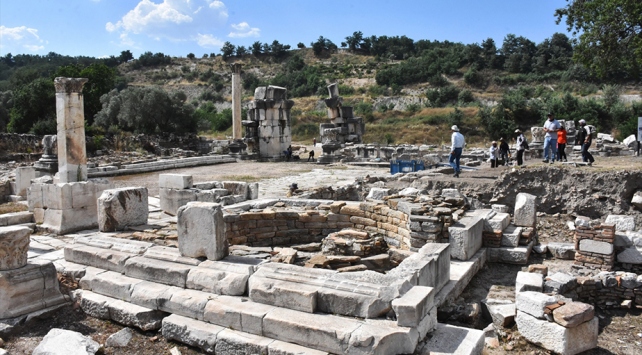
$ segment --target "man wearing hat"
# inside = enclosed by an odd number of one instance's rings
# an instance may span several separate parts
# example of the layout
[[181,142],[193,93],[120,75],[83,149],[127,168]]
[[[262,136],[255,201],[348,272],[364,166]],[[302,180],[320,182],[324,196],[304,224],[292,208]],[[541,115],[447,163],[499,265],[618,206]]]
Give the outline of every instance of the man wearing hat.
[[590,128],[586,125],[586,121],[582,118],[579,122],[580,128],[577,133],[576,140],[576,144],[581,145],[581,153],[583,162],[587,162],[589,166],[593,164],[595,160],[591,153],[588,150],[592,143],[592,138]]
[[523,155],[526,148],[526,139],[520,129],[516,129],[515,134],[517,135],[516,142],[516,155],[517,165],[520,166],[523,164]]
[[449,160],[449,164],[453,167],[454,171],[454,177],[459,177],[460,169],[460,160],[465,142],[464,136],[460,132],[456,124],[451,127],[452,134],[451,139],[451,150]]
[[545,134],[544,147],[544,163],[549,163],[549,159],[551,164],[555,161],[557,154],[557,133],[560,128],[559,121],[555,120],[552,113],[548,113],[547,118],[543,126]]

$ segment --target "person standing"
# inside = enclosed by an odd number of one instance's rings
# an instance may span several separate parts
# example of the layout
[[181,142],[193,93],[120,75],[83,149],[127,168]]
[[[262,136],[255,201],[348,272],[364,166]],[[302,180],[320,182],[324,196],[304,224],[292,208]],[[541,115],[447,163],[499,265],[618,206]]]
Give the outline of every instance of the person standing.
[[313,162],[315,161],[314,157],[315,155],[315,151],[313,150],[311,150],[309,154],[308,160],[307,160],[308,162],[312,161]]
[[498,165],[499,153],[499,149],[496,141],[493,141],[489,150],[491,168],[496,168]]
[[316,147],[316,137],[314,137],[313,140],[313,147]]
[[567,143],[567,132],[565,128],[564,124],[560,124],[560,128],[558,132],[557,147],[558,152],[557,156],[557,160],[561,162],[563,157],[563,161],[565,162],[567,161],[567,157],[565,151],[565,150]]
[[451,150],[449,159],[449,163],[454,170],[454,177],[458,177],[461,171],[460,166],[460,160],[465,142],[464,136],[460,132],[456,124],[451,127],[452,136],[451,134]]
[[516,146],[516,155],[517,165],[519,166],[523,165],[523,155],[526,148],[526,139],[521,130],[517,129],[516,128],[515,133],[516,135],[517,133]]
[[557,153],[557,133],[560,127],[559,121],[555,120],[552,113],[548,113],[547,118],[543,126],[545,134],[544,149],[544,163],[553,163],[555,160]]
[[504,163],[505,167],[509,165],[509,157],[511,156],[509,144],[503,139],[505,138],[500,138],[499,153],[500,159],[502,159]]
[[586,121],[582,118],[579,123],[581,129],[578,132],[576,139],[576,145],[581,145],[581,153],[583,162],[587,162],[590,167],[594,163],[594,159],[592,155],[588,150],[592,142],[592,136],[590,131],[590,127],[586,126]]

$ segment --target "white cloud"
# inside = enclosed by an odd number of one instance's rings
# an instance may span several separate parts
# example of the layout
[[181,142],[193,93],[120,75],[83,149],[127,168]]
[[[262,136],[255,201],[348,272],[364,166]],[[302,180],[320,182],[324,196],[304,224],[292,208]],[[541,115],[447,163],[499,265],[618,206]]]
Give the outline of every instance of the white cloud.
[[223,41],[217,38],[210,34],[201,34],[199,33],[196,38],[197,44],[202,47],[205,48],[212,48],[221,47],[224,43]]
[[114,22],[106,22],[105,29],[109,32],[119,34],[122,45],[130,45],[134,42],[139,42],[143,39],[138,36],[148,37],[159,41],[166,40],[174,42],[193,41],[199,44],[203,43],[207,46],[213,46],[218,40],[210,35],[201,35],[201,33],[207,33],[217,28],[222,28],[228,17],[227,9],[222,1],[202,0],[164,0],[159,3],[155,3],[150,0],[140,0],[137,5],[120,19]]
[[228,36],[234,38],[256,37],[260,37],[260,28],[251,28],[247,22],[242,22],[238,24],[231,24],[231,26],[235,31],[230,32]]
[[33,28],[29,28],[25,26],[13,27],[0,26],[0,48],[6,49],[7,48],[18,51],[25,50],[31,52],[35,52],[44,50],[44,46],[47,42],[40,38],[38,34],[38,30]]

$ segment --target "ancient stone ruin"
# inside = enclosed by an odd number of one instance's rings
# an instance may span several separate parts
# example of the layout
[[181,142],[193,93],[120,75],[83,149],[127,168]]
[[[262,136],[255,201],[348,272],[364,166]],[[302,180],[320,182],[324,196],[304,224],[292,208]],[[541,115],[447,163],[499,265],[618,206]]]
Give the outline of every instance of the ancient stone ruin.
[[254,95],[254,101],[250,102],[247,113],[247,119],[242,122],[245,129],[245,140],[251,153],[256,154],[260,160],[280,160],[284,157],[284,153],[291,145],[291,122],[290,111],[294,104],[292,100],[287,100],[287,89],[275,86],[269,86],[265,87],[256,87]]

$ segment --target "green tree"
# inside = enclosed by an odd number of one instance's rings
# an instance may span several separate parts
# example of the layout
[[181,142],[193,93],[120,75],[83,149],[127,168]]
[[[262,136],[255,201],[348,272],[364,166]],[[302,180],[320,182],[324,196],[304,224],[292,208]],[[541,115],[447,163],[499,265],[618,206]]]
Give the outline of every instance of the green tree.
[[115,87],[116,79],[116,72],[114,68],[111,68],[101,63],[94,63],[87,67],[83,68],[79,66],[75,65],[64,66],[59,68],[54,75],[56,77],[76,77],[87,78],[88,82],[83,87],[84,114],[86,122],[90,125],[94,123],[94,116],[101,110],[102,106],[100,100],[101,96],[107,93]]
[[252,55],[256,56],[260,56],[258,55],[262,54],[262,45],[260,41],[255,41],[252,45],[251,47],[251,51]]
[[241,57],[248,53],[247,48],[244,46],[237,46],[235,52],[237,57]]
[[126,51],[121,51],[121,53],[119,57],[118,56],[118,61],[121,63],[129,62],[129,61],[134,59],[133,55],[130,50],[124,50]]
[[13,95],[12,91],[5,91],[0,93],[0,132],[6,132],[6,127],[10,120],[10,111],[13,105]]
[[37,121],[42,121],[55,120],[55,89],[52,80],[47,78],[39,78],[29,83],[14,91],[13,106],[10,111],[10,121],[7,127],[7,131],[15,133],[27,133]]
[[228,41],[227,40],[221,48],[221,52],[224,60],[230,57],[234,54],[236,49],[234,45],[230,42]]
[[579,35],[579,42],[575,48],[574,59],[584,64],[601,77],[606,76],[611,73],[612,68],[617,68],[624,65],[634,79],[640,79],[642,64],[642,2],[638,0],[577,0],[573,1],[567,0],[568,4],[564,7],[556,10],[557,23],[561,22],[564,18],[569,31],[575,36]]
[[193,53],[189,53],[187,56],[188,60],[189,58],[190,60],[195,59],[195,54]]

